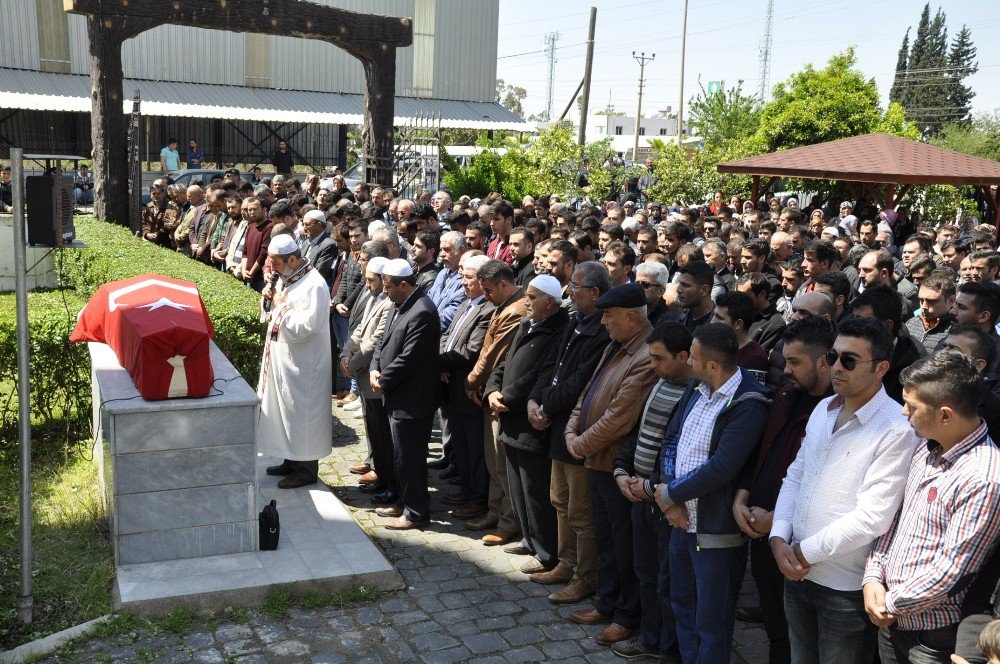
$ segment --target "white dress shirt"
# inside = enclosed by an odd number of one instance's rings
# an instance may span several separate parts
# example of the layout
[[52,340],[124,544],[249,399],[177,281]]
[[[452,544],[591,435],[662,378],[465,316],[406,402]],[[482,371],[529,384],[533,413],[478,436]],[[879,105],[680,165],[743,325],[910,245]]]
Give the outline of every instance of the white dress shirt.
[[798,542],[810,569],[806,579],[835,590],[850,591],[860,590],[867,556],[875,539],[888,531],[901,504],[910,463],[919,441],[897,403],[882,389],[835,432],[834,427],[843,406],[843,398],[835,395],[820,402],[810,417],[798,455],[789,468],[778,497],[770,536],[783,538],[791,544]]

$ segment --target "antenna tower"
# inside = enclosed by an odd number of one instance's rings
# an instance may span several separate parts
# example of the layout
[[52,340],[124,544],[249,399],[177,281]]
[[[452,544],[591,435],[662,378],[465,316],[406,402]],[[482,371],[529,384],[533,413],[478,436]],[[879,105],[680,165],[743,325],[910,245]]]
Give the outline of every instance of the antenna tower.
[[770,73],[772,44],[773,46],[772,32],[774,0],[768,0],[765,26],[760,46],[759,97],[761,103],[766,102],[770,87],[769,83]]
[[547,120],[551,121],[553,116],[555,71],[556,55],[556,43],[560,36],[558,32],[552,32],[545,35],[546,54],[548,61],[548,70],[546,100],[546,113]]

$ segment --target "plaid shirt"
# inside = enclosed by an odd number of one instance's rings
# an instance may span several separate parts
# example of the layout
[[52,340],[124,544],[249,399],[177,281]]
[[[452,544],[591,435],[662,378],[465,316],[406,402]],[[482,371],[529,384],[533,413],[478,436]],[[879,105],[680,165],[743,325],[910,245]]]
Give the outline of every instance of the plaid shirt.
[[936,441],[927,441],[926,448],[915,453],[908,476],[903,504],[890,531],[878,539],[867,561],[864,582],[881,582],[887,587],[886,610],[897,617],[901,630],[927,630],[940,628],[957,623],[961,617],[960,607],[969,585],[991,551],[1000,533],[1000,451],[988,437],[986,424],[981,422],[978,429],[945,453]]
[[[731,401],[742,380],[742,374],[738,369],[714,394],[709,384],[702,382],[696,388],[701,394],[684,421],[678,440],[675,473],[676,477],[681,477],[697,469],[708,460],[712,436],[717,417]],[[690,533],[697,533],[697,499],[688,501],[685,505],[688,513]]]

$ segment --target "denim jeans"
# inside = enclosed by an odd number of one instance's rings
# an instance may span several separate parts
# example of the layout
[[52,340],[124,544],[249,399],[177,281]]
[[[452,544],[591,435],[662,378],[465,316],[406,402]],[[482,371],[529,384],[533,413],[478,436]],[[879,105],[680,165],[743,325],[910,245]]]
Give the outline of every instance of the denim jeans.
[[675,621],[669,597],[669,567],[668,554],[670,527],[655,503],[646,501],[632,504],[632,524],[635,572],[638,579],[641,604],[640,640],[642,644],[659,652],[663,662],[680,661]]
[[631,507],[632,503],[625,498],[610,473],[589,469],[589,479],[593,512],[595,538],[597,549],[598,580],[596,609],[615,623],[631,629],[638,628],[640,620],[640,599],[638,583],[633,563],[633,549]]
[[955,651],[958,623],[950,626],[934,630],[914,631],[902,631],[893,626],[879,629],[878,644],[881,664],[950,664],[951,660],[950,654]]
[[738,581],[744,571],[745,559],[740,553],[740,547],[718,548],[699,548],[696,535],[674,528],[671,533],[669,548],[670,583],[670,599],[676,621],[678,642],[684,664],[724,663],[730,661],[735,617],[735,592]]
[[788,621],[792,664],[842,664],[848,662],[868,663],[872,661],[876,649],[877,631],[865,612],[862,591],[838,591],[806,580],[794,582],[786,579],[784,599],[786,617]]

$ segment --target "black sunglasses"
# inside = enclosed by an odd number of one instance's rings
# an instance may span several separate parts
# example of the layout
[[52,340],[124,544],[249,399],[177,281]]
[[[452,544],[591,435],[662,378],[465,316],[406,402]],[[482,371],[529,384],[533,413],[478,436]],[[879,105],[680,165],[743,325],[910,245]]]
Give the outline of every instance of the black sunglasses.
[[657,285],[659,284],[649,282],[635,282],[639,285],[645,290],[647,290],[650,288],[659,286]]
[[838,360],[846,371],[853,371],[859,363],[877,362],[875,358],[868,360],[860,360],[852,355],[843,354],[839,353],[835,350],[831,350],[826,353],[825,357],[828,365],[832,367]]

